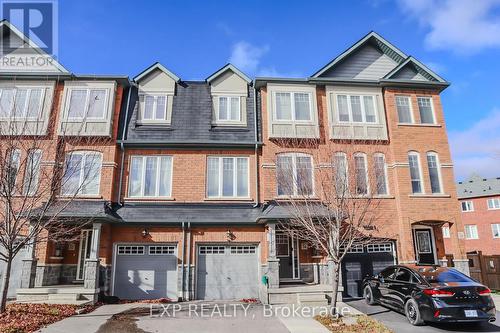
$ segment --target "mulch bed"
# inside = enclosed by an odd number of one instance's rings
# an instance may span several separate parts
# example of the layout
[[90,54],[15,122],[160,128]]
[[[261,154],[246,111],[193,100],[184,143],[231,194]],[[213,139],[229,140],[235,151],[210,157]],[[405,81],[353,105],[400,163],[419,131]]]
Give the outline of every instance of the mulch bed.
[[322,324],[328,329],[332,332],[339,333],[393,333],[393,331],[389,329],[379,322],[367,316],[363,315],[357,316],[355,323],[351,324],[347,324],[340,318],[336,318],[332,316],[317,316],[313,317]]
[[79,313],[79,314],[91,312],[96,309],[99,305],[92,305],[84,306],[60,304],[35,304],[13,303],[7,305],[5,313],[0,314],[0,333],[27,333],[36,331],[48,325]]

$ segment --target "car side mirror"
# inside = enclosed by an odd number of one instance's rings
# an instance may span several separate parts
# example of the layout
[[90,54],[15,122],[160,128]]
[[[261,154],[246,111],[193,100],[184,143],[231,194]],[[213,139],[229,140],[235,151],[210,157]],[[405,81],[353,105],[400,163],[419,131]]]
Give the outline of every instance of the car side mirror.
[[382,275],[380,274],[379,273],[376,277],[379,282],[384,283],[384,279]]

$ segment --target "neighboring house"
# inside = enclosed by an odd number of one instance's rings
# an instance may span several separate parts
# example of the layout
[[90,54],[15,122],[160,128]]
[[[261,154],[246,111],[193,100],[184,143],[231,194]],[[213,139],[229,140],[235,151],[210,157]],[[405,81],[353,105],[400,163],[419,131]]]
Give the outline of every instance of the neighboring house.
[[[86,135],[100,137],[103,143],[90,147],[70,147],[82,152],[81,162],[90,150],[100,154],[102,162],[91,193],[79,193],[77,200],[64,210],[63,217],[93,218],[93,223],[82,228],[80,242],[59,245],[52,242],[38,244],[36,255],[25,262],[18,297],[50,297],[60,284],[76,283],[73,294],[95,299],[98,292],[133,299],[168,297],[174,299],[228,299],[259,298],[265,302],[275,302],[273,296],[285,282],[330,285],[333,267],[323,255],[306,244],[281,232],[278,223],[291,217],[279,204],[280,195],[296,195],[279,190],[276,180],[281,158],[293,161],[294,170],[304,168],[312,171],[304,181],[314,187],[314,169],[328,166],[335,153],[341,154],[354,145],[365,169],[376,167],[383,171],[384,190],[372,194],[380,197],[382,217],[372,233],[386,240],[379,243],[352,248],[343,267],[343,284],[346,296],[360,296],[360,279],[394,263],[439,264],[445,255],[441,226],[450,223],[450,234],[454,244],[455,268],[468,272],[463,242],[457,235],[463,228],[457,202],[452,165],[439,93],[449,84],[417,60],[405,54],[376,33],[371,32],[312,76],[298,79],[260,78],[252,80],[230,63],[201,81],[184,81],[161,64],[155,63],[131,80],[125,77],[89,77],[72,75],[66,71],[31,75],[30,80],[54,81],[56,95],[48,108],[55,116],[64,115],[75,91],[82,84],[106,91],[109,97],[102,107],[105,117],[98,123],[85,123]],[[312,150],[280,143],[282,138],[310,138],[319,140],[320,159],[315,161]],[[57,123],[47,137],[57,141],[57,132],[74,125]],[[4,74],[1,81],[11,85],[21,84],[21,78]],[[325,142],[339,143],[337,151],[327,151]],[[366,156],[366,145],[375,146],[377,153]],[[61,156],[45,156],[41,159],[49,164]],[[84,102],[80,95],[75,95],[75,106]]]
[[[465,241],[465,248],[467,252],[481,251],[486,255],[500,255],[500,177],[494,178],[484,178],[475,174],[468,179],[457,183],[457,194],[462,215],[463,226],[464,228],[461,234]],[[443,226],[443,236],[445,240],[446,253],[454,253],[454,247],[450,239],[448,231],[448,226]]]

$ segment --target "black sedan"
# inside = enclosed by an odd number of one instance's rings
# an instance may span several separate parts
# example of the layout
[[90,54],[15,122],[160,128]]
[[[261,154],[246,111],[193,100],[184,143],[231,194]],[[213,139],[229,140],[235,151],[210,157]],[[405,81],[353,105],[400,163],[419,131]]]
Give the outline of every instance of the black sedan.
[[495,308],[490,289],[482,285],[465,275],[454,269],[443,267],[397,265],[388,267],[375,276],[363,280],[363,294],[366,301],[369,305],[378,303],[405,314],[410,323],[414,325],[422,325],[426,322],[472,322],[495,321]]

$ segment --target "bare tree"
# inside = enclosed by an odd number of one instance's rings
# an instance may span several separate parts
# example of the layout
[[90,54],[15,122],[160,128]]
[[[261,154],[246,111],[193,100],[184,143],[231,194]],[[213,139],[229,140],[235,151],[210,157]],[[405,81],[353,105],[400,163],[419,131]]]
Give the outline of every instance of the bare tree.
[[354,142],[350,141],[334,142],[321,142],[315,139],[284,139],[274,142],[282,148],[293,149],[294,153],[277,154],[277,183],[280,205],[286,209],[291,219],[280,221],[280,228],[289,234],[309,244],[309,246],[318,250],[335,263],[332,282],[332,307],[336,307],[341,264],[345,256],[352,247],[387,240],[387,235],[377,235],[377,225],[381,218],[380,199],[388,194],[387,170],[384,151],[386,146],[381,142]]
[[5,262],[0,303],[0,312],[5,311],[13,260],[24,246],[32,246],[37,242],[51,241],[56,242],[72,241],[79,237],[79,231],[84,224],[89,223],[91,219],[70,221],[62,218],[62,214],[77,196],[95,186],[99,178],[102,156],[98,153],[91,153],[83,159],[77,152],[84,147],[92,147],[104,139],[80,136],[84,122],[83,117],[80,127],[67,132],[64,126],[58,127],[58,118],[61,111],[51,105],[48,125],[43,123],[43,106],[35,103],[35,99],[31,100],[26,89],[3,89],[0,101],[0,260]]

